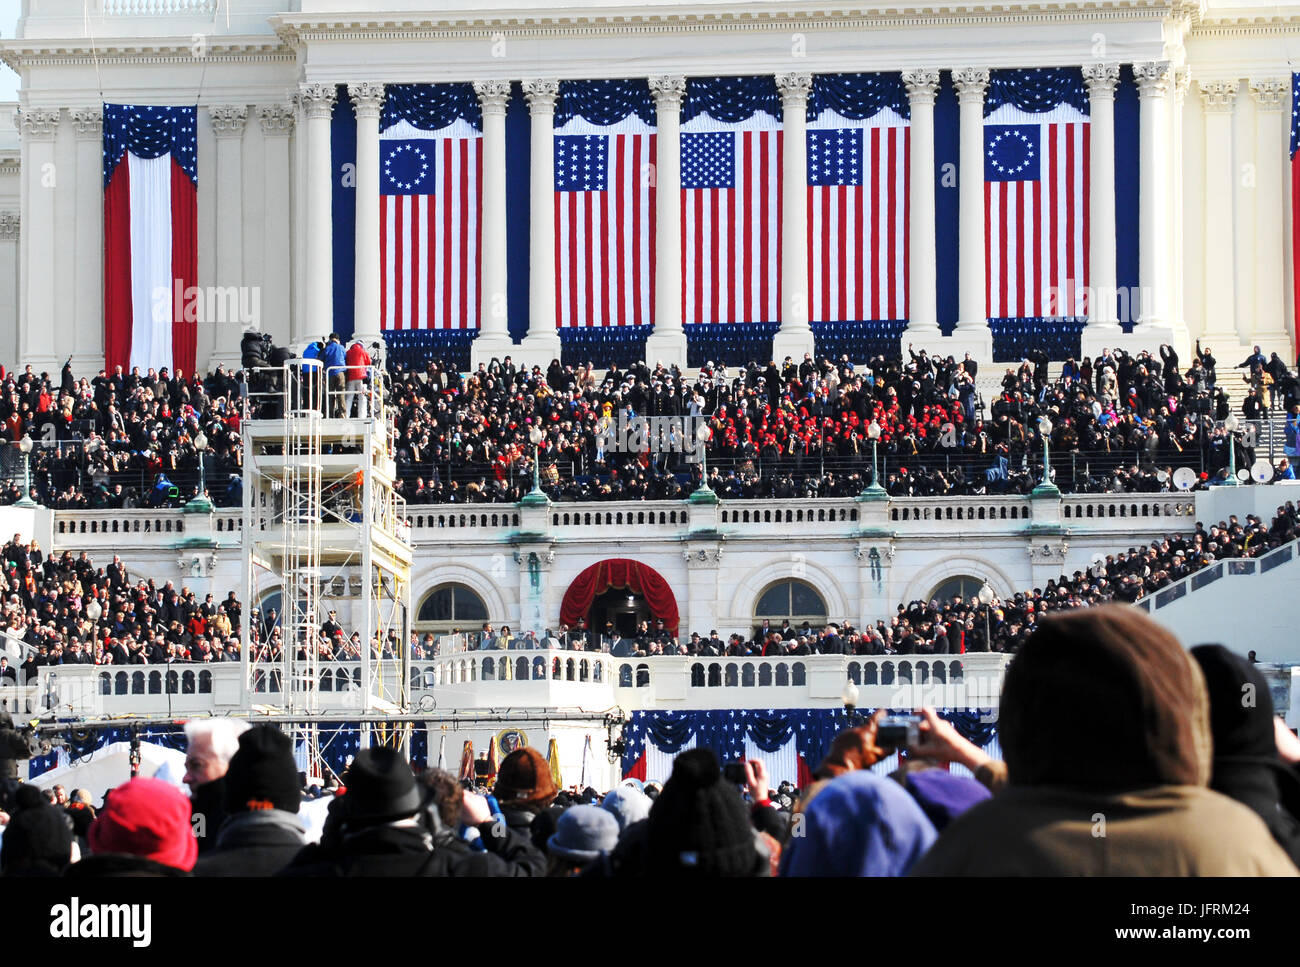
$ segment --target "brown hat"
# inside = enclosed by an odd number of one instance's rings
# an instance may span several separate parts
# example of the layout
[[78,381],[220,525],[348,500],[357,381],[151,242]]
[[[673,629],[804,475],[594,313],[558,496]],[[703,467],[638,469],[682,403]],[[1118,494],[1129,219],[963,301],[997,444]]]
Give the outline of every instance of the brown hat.
[[550,773],[549,765],[541,753],[532,747],[523,747],[508,754],[500,765],[494,791],[495,798],[503,805],[542,807],[548,806],[555,798],[558,792]]

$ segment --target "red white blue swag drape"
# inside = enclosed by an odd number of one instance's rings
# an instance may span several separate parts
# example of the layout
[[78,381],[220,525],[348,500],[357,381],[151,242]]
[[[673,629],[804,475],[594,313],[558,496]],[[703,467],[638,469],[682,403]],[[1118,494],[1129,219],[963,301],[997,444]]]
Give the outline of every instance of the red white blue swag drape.
[[107,367],[167,368],[192,374],[195,366],[197,335],[196,300],[189,294],[197,279],[197,128],[195,107],[161,107],[103,104],[105,346]]

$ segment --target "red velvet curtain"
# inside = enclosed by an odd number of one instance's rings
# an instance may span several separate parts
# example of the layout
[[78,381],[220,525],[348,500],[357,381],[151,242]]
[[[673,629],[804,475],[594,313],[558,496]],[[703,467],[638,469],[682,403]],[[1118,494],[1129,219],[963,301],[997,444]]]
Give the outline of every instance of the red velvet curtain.
[[612,588],[626,588],[633,593],[643,595],[654,617],[663,620],[667,630],[676,634],[679,626],[679,615],[675,597],[669,585],[656,570],[630,559],[612,559],[599,562],[587,568],[576,577],[566,592],[562,602],[560,622],[571,628],[587,616],[596,596]]

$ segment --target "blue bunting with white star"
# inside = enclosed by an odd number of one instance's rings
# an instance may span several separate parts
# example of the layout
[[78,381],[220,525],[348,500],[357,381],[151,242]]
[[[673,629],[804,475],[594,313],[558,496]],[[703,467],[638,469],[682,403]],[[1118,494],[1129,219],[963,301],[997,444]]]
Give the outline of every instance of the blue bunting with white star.
[[1038,114],[1050,112],[1059,105],[1066,104],[1075,108],[1085,117],[1089,116],[1090,104],[1080,67],[994,70],[990,72],[990,80],[984,102],[983,113],[986,118],[1004,104],[1011,104],[1025,112]]
[[195,107],[140,106],[104,103],[102,109],[103,185],[107,189],[117,165],[128,152],[142,159],[154,159],[170,153],[189,179],[197,185],[197,124]]
[[[826,755],[835,736],[850,727],[850,718],[842,707],[816,709],[747,709],[668,711],[633,711],[623,731],[625,746],[622,763],[624,775],[629,773],[651,745],[663,753],[674,755],[695,741],[693,748],[712,748],[721,763],[744,758],[746,738],[765,752],[775,753],[794,739],[798,753],[814,770]],[[983,749],[997,734],[996,715],[985,709],[941,709],[938,714],[953,725],[962,736]],[[851,724],[859,724],[874,715],[874,710],[858,710]],[[890,710],[888,714],[911,714],[911,709]]]
[[420,130],[429,131],[441,130],[459,120],[464,120],[478,130],[482,130],[481,107],[471,83],[452,83],[448,84],[402,84],[388,85],[385,90],[385,99],[380,122],[381,132],[403,120]]

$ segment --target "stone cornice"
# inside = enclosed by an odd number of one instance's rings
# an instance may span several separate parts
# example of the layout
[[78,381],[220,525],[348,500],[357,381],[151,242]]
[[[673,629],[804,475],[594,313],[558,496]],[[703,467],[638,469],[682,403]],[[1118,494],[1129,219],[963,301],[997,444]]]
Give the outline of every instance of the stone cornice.
[[1188,34],[1189,39],[1276,36],[1300,36],[1300,19],[1269,13],[1265,14],[1243,14],[1236,16],[1217,16],[1208,20],[1202,19],[1192,27]]
[[854,6],[835,9],[821,0],[811,3],[792,3],[766,10],[747,3],[665,6],[631,5],[529,12],[516,9],[448,11],[441,16],[329,14],[282,14],[268,20],[284,44],[298,48],[319,41],[390,39],[431,40],[482,37],[504,32],[508,39],[695,32],[766,31],[773,29],[865,29],[977,25],[1028,25],[1046,23],[1089,23],[1161,19],[1194,23],[1201,15],[1203,0],[1113,0],[1104,4],[1077,2],[1023,4],[1017,8],[1005,2],[901,5],[889,8]]
[[164,65],[212,63],[233,64],[277,62],[293,64],[297,57],[296,51],[274,38],[233,38],[205,41],[202,45],[189,39],[152,42],[138,38],[100,38],[94,47],[79,41],[11,40],[0,42],[0,60],[16,71],[24,68],[55,66],[61,67],[112,64],[153,64]]

